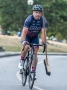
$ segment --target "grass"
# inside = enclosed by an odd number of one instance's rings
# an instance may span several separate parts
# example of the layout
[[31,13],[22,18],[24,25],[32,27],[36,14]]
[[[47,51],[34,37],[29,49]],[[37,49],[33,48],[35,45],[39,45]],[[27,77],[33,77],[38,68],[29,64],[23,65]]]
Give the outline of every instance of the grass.
[[[63,53],[67,53],[67,49],[60,48],[55,46],[48,45],[47,50],[49,52],[56,52]],[[42,48],[41,48],[38,50],[42,52]]]
[[[19,37],[14,36],[0,35],[0,46],[2,46],[2,47],[5,51],[9,51],[18,52],[19,51],[20,52],[22,48],[22,46],[20,42],[21,38]],[[47,51],[50,52],[63,52],[67,53],[67,44],[62,44],[55,42],[53,42],[49,41],[50,44],[52,44],[52,45],[48,45]],[[44,48],[40,47],[39,51],[42,51],[43,49]]]
[[21,50],[22,46],[20,42],[20,37],[7,36],[0,35],[0,46],[2,46],[5,51],[17,51],[17,52]]

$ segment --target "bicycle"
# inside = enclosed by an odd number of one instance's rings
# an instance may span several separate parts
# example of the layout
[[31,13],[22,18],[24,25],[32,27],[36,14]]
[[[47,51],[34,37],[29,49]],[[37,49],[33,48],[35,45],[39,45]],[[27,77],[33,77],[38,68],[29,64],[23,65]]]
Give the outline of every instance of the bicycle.
[[[22,80],[22,85],[25,86],[27,78],[28,75],[29,77],[29,88],[32,89],[34,84],[35,79],[36,67],[36,61],[34,53],[34,46],[43,46],[43,45],[40,44],[36,45],[38,44],[27,43],[26,44],[30,45],[30,48],[27,53],[25,58],[23,67]],[[33,59],[34,67],[34,71],[30,70],[32,69],[32,61]],[[45,45],[47,44],[44,44],[44,47],[43,52],[44,54],[45,49]],[[25,47],[25,44],[22,50],[23,51]]]

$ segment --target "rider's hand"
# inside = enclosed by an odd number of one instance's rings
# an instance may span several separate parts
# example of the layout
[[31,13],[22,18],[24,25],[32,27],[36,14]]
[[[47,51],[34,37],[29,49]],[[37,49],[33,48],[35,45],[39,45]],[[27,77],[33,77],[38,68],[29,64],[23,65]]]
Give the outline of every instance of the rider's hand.
[[28,42],[24,40],[25,41],[20,42],[23,44],[21,45],[24,45]]
[[42,42],[42,44],[45,48],[46,50],[47,44],[46,42]]
[[42,46],[43,45],[47,46],[49,44],[48,40],[47,42],[42,42]]
[[46,46],[46,42],[41,42],[43,43],[41,44]]
[[47,46],[46,42],[42,42],[42,44],[44,48],[43,53],[45,52]]

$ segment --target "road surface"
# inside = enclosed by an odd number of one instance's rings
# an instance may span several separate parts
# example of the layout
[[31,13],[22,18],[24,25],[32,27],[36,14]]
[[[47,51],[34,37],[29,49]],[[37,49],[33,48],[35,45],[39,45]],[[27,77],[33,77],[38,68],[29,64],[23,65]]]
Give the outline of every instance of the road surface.
[[[56,56],[54,55],[55,56],[50,55],[50,57],[48,54],[48,58],[50,66],[51,72],[51,76],[47,76],[45,72],[45,68],[43,63],[43,59],[46,57],[43,55],[38,55],[39,62],[38,63],[36,72],[37,79],[34,84],[34,86],[32,90],[67,90],[67,56],[62,56],[58,55],[60,56]],[[27,81],[26,86],[22,86],[21,79],[21,77],[19,73],[18,63],[19,63],[20,56],[14,56],[12,57],[8,57],[0,58],[0,90],[29,90],[28,82]]]

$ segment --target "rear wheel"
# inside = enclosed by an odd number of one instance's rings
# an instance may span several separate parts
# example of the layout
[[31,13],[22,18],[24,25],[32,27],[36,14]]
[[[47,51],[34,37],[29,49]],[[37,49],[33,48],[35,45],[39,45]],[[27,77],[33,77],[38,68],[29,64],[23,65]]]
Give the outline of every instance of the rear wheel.
[[[30,72],[29,73],[29,88],[32,89],[34,84],[35,77],[36,65],[36,60],[34,55],[32,60],[32,56],[31,58],[29,68]],[[33,59],[34,67],[34,71],[32,71],[32,61]]]

